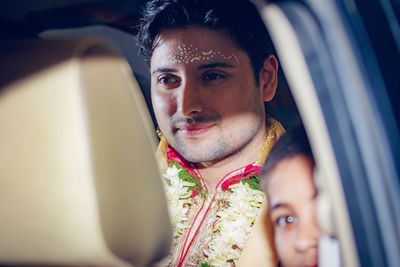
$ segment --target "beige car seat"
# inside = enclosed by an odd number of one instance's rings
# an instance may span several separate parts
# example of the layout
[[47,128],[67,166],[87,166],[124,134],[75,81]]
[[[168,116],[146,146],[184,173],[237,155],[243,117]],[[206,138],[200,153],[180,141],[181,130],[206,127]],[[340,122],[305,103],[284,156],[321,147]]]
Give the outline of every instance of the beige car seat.
[[163,257],[168,252],[171,239],[171,233],[165,198],[154,155],[156,144],[155,135],[144,100],[127,63],[101,42],[94,40],[74,41],[25,41],[0,43],[0,239],[0,265],[37,266],[147,266]]

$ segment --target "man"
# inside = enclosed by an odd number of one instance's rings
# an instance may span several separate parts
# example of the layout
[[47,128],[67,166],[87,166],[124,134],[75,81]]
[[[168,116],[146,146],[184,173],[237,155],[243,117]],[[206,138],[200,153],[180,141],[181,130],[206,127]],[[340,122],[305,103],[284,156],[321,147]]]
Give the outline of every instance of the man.
[[279,122],[271,118],[266,118],[264,104],[274,97],[278,80],[277,74],[278,62],[273,53],[268,35],[255,7],[246,1],[208,0],[153,0],[146,5],[138,36],[142,54],[150,64],[152,103],[161,134],[158,156],[164,177],[172,222],[175,230],[171,254],[165,264],[171,266],[237,266],[265,196],[259,188],[258,175],[269,151],[283,130]]

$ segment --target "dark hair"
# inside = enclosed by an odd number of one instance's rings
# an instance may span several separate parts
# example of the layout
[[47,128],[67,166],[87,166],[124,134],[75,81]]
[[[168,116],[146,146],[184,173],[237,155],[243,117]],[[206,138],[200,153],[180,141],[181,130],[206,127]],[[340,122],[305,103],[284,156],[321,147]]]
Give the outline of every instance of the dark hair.
[[261,18],[255,6],[247,0],[152,0],[147,3],[142,13],[142,19],[140,20],[138,36],[138,43],[140,50],[146,61],[150,61],[153,52],[155,39],[159,33],[166,29],[177,28],[184,28],[190,26],[202,26],[214,30],[226,30],[236,44],[247,53],[250,59],[257,82],[258,82],[258,73],[261,69],[264,61],[269,54],[273,54],[274,50],[269,35]]
[[277,165],[280,161],[291,158],[298,155],[303,155],[309,158],[314,162],[314,158],[304,129],[302,126],[296,126],[293,130],[286,133],[282,136],[274,146],[271,151],[268,157],[265,165],[262,170],[262,174],[266,174]]

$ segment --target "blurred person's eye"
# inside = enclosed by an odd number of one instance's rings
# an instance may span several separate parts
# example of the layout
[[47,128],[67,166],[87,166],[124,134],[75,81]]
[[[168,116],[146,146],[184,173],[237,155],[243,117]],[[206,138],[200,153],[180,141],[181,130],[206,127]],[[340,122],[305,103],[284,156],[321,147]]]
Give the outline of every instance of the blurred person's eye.
[[275,221],[275,225],[279,227],[284,227],[289,226],[289,225],[297,222],[298,220],[299,219],[295,216],[291,215],[284,215],[286,216],[281,216],[276,219]]

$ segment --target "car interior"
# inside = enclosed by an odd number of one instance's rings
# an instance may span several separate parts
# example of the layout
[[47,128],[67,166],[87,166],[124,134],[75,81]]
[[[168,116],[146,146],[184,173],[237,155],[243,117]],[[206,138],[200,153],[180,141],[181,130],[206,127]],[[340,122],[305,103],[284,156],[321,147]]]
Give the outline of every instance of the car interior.
[[[157,125],[151,105],[148,67],[140,56],[136,43],[136,27],[141,9],[146,1],[57,0],[53,1],[5,1],[0,4],[0,234],[0,266],[150,266],[168,253],[171,241],[171,227],[155,155],[158,140],[155,130]],[[332,47],[324,47],[315,35],[307,35],[307,30],[326,33],[329,25],[315,26],[310,22],[324,12],[322,4],[313,6],[314,11],[301,1],[272,1],[254,0],[270,34],[280,62],[280,77],[277,95],[266,107],[288,130],[302,121],[306,130],[316,162],[315,180],[318,189],[317,214],[321,235],[319,246],[319,266],[400,266],[400,257],[396,251],[400,245],[399,158],[395,151],[399,147],[397,107],[392,104],[399,94],[389,90],[375,107],[367,83],[397,86],[376,75],[364,82],[369,70],[359,65],[361,55],[344,52],[343,59],[327,53],[317,54],[316,50],[331,51],[347,46],[354,48],[354,40],[345,36],[346,25],[327,15],[335,24],[337,43],[327,41]],[[354,95],[337,95],[336,86],[354,88]],[[351,117],[361,113],[368,118],[365,123],[353,124]],[[335,75],[329,76],[336,63],[350,68],[341,73],[335,68]],[[356,101],[344,107],[336,106],[344,99],[358,99],[362,104]],[[383,106],[394,109],[381,114],[377,110]]]
[[66,42],[42,40],[1,42],[1,68],[3,72],[0,111],[1,131],[1,203],[0,208],[2,219],[0,225],[2,239],[0,247],[0,261],[7,266],[13,264],[103,266],[146,266],[158,259],[168,251],[171,233],[169,219],[154,154],[156,142],[152,124],[144,100],[127,62],[114,51],[102,43],[94,40],[85,40]]

